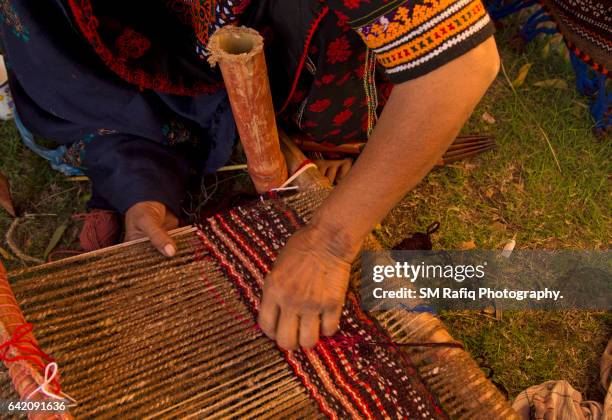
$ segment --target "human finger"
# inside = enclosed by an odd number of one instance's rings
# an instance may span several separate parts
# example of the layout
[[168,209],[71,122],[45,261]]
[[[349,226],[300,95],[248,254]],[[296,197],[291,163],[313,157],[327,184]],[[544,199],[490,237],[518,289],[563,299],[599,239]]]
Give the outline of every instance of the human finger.
[[264,288],[264,291],[259,310],[258,321],[259,326],[266,335],[271,339],[275,339],[278,319],[280,311],[279,307]]
[[342,310],[342,306],[338,305],[328,309],[323,312],[321,322],[321,330],[322,334],[326,336],[330,336],[334,335],[337,331],[339,327]]
[[320,322],[320,313],[313,312],[300,316],[299,335],[299,343],[302,348],[309,349],[315,346],[319,338]]
[[298,337],[299,331],[299,318],[296,312],[281,309],[276,334],[276,340],[278,345],[285,350],[294,350],[298,348],[299,341]]
[[159,252],[168,257],[173,257],[176,253],[176,245],[174,241],[167,232],[156,219],[147,215],[143,215],[137,222],[137,226],[149,239],[152,244]]

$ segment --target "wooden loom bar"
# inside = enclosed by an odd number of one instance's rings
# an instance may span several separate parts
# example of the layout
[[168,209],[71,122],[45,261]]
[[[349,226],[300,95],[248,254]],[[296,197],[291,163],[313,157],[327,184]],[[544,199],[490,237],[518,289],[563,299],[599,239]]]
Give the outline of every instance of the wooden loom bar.
[[208,45],[211,55],[208,61],[213,65],[219,63],[240,137],[247,159],[248,171],[258,192],[264,193],[283,184],[287,178],[287,167],[280,150],[276,123],[263,48],[263,39],[256,30],[244,27],[225,26],[214,33]]
[[[3,361],[8,370],[9,375],[21,400],[25,399],[37,389],[45,381],[43,368],[46,364],[42,357],[36,353],[40,353],[38,344],[31,330],[26,330],[16,344],[16,335],[27,326],[25,318],[18,304],[8,281],[8,274],[0,261],[0,343],[4,348],[2,349]],[[27,416],[31,420],[62,420],[73,419],[67,411],[63,413],[39,411],[30,411]],[[33,401],[49,402],[57,401],[39,392]],[[19,350],[16,345],[25,348]],[[28,359],[21,359],[25,355]]]

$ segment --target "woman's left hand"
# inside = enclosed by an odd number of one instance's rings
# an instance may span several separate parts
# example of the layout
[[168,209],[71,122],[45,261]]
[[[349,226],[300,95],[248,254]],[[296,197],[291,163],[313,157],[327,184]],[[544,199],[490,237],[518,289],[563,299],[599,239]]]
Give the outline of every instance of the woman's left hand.
[[265,280],[258,321],[261,328],[268,337],[277,341],[278,345],[287,350],[296,349],[300,346],[304,348],[311,348],[316,345],[320,334],[331,336],[337,331],[348,285],[352,257],[334,245],[334,239],[330,240],[330,235],[316,227],[310,225],[295,233],[280,252],[273,269],[267,276]]

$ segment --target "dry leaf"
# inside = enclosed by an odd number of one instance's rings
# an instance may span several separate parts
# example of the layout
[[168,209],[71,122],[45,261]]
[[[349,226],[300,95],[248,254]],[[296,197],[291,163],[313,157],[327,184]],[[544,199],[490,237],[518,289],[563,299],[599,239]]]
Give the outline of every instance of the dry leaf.
[[56,229],[51,238],[44,253],[43,260],[46,261],[48,256],[58,244],[62,237],[68,226],[68,222],[65,222]]
[[476,245],[474,241],[466,241],[468,242],[463,242],[459,244],[459,250],[468,250],[475,249],[476,247]]
[[507,226],[504,224],[498,221],[497,221],[493,223],[492,222],[491,228],[496,231],[502,232],[506,230]]
[[10,191],[9,181],[4,174],[0,172],[0,204],[12,217],[16,217],[16,213],[12,201]]
[[492,306],[488,306],[483,309],[484,314],[493,315],[495,314],[495,308]]
[[495,124],[496,122],[495,118],[490,114],[488,112],[484,112],[481,117],[483,121],[484,121],[489,124]]
[[8,252],[8,251],[1,247],[0,248],[0,256],[2,256],[2,258],[8,261],[11,261],[16,259]]
[[534,86],[541,87],[548,87],[558,89],[566,90],[568,89],[568,85],[566,81],[562,79],[550,79],[546,80],[540,81],[533,83]]
[[516,79],[512,82],[513,87],[516,88],[520,87],[524,82],[530,69],[532,65],[532,63],[528,63],[524,65],[519,69],[518,77],[517,75]]
[[546,43],[542,50],[541,54],[542,58],[546,58],[549,56],[550,52],[550,45],[551,45],[550,41]]
[[468,171],[470,171],[478,167],[478,165],[476,164],[465,162],[460,166],[465,170]]

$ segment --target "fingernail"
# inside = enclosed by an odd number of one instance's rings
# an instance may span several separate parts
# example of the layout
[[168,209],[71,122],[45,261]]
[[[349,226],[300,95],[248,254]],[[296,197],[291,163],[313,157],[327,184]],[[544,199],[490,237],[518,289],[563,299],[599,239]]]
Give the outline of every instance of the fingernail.
[[173,257],[175,255],[176,251],[175,247],[173,245],[169,244],[166,244],[163,250],[165,255],[169,257]]

